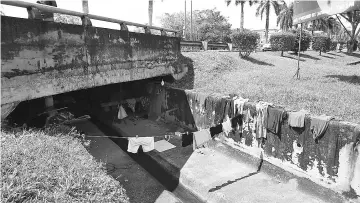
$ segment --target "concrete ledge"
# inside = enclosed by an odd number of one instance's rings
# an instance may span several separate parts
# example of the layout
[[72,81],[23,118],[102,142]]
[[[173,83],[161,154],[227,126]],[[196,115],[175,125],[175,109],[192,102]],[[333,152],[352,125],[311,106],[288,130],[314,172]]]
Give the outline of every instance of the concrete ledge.
[[[268,132],[264,152],[268,160],[272,163],[290,172],[309,179],[316,183],[350,197],[355,198],[359,197],[360,193],[360,156],[358,152],[360,149],[360,145],[356,145],[360,140],[359,125],[352,123],[336,120],[331,121],[329,126],[324,136],[316,143],[312,138],[309,128],[312,116],[306,116],[305,123],[305,128],[300,131],[297,131],[289,127],[285,119],[281,127],[281,137]],[[167,120],[179,123],[194,130],[208,128],[222,122],[223,118],[228,114],[230,118],[234,113],[232,109],[226,112],[224,103],[232,102],[229,96],[225,95],[201,93],[193,90],[184,90],[172,88],[161,88],[162,94],[155,96],[160,104],[162,110],[158,115],[162,115],[166,110],[178,108],[182,111],[176,111],[164,116]],[[242,136],[236,135],[231,135],[221,140],[225,143],[231,143],[231,146],[247,152],[252,155],[259,156],[259,150],[255,132],[254,123],[249,123],[250,128],[244,129]],[[255,103],[249,102],[245,104],[244,110],[249,110],[253,116],[256,115]],[[297,145],[300,136],[306,137],[300,147]]]
[[[294,202],[345,202],[344,197],[330,190],[313,183],[312,181],[298,177],[284,170],[258,158],[236,150],[217,141],[212,141],[208,144],[209,148],[205,148],[193,151],[192,146],[182,147],[180,138],[173,138],[169,141],[177,147],[161,153],[153,151],[143,155],[147,165],[155,164],[163,171],[162,175],[175,184],[168,189],[176,194],[178,190],[184,191],[198,202],[239,202],[240,199],[244,202],[268,202],[270,197],[272,201],[283,202],[287,201]],[[132,136],[126,134],[104,116],[101,116],[97,118],[108,128],[107,131],[124,136]],[[127,142],[122,139],[113,140],[119,145],[124,146],[126,151]],[[255,194],[249,193],[252,189]]]

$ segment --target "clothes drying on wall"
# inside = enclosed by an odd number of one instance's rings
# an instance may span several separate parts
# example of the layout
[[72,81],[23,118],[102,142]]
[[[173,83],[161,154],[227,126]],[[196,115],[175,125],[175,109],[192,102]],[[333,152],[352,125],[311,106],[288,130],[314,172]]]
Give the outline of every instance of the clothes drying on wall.
[[288,123],[291,127],[295,127],[302,128],[304,127],[304,124],[306,112],[303,109],[302,111],[294,112],[288,112]]
[[270,105],[267,109],[267,114],[266,129],[272,133],[277,134],[279,134],[281,127],[281,125],[286,116],[287,115],[285,110],[280,108],[275,108],[271,106]]
[[312,134],[313,138],[315,141],[316,142],[323,136],[327,129],[329,124],[329,121],[333,119],[333,117],[331,116],[322,115],[320,116],[312,117],[311,119],[310,130]]

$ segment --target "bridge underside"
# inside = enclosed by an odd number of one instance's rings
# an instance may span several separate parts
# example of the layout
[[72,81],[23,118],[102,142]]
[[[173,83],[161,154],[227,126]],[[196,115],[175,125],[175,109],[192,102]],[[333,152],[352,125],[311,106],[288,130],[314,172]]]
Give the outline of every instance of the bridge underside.
[[1,41],[2,45],[1,60],[1,92],[2,118],[6,117],[6,113],[20,102],[26,100],[49,96],[72,91],[115,83],[138,80],[167,75],[182,75],[183,69],[178,60],[180,55],[180,38],[130,32],[123,30],[116,30],[94,27],[56,23],[37,20],[24,19],[2,16],[1,21]]

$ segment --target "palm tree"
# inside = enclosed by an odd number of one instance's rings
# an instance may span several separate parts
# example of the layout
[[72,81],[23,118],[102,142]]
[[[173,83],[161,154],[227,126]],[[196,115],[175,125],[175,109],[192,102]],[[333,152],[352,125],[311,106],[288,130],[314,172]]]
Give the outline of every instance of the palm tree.
[[281,1],[280,3],[276,0],[260,0],[262,1],[257,1],[254,3],[259,4],[256,11],[256,14],[257,18],[260,14],[261,19],[261,21],[264,13],[264,11],[266,16],[265,33],[265,41],[266,43],[268,42],[268,38],[269,20],[270,10],[271,6],[272,6],[277,16],[280,12],[281,8],[284,3],[284,1]]
[[284,1],[284,3],[279,14],[277,18],[277,25],[280,25],[280,29],[281,29],[284,31],[286,31],[293,26],[293,9],[294,5],[292,1],[289,5],[288,7]]
[[[240,3],[241,9],[240,24],[240,30],[243,30],[244,28],[244,5],[246,1],[248,1],[250,6],[252,6],[253,2],[254,1],[248,0],[235,0],[235,4],[237,7]],[[225,0],[225,1],[228,7],[230,5],[231,1],[232,0]]]
[[313,30],[319,30],[323,31],[327,33],[330,38],[331,36],[331,35],[336,33],[337,32],[341,29],[341,25],[340,24],[337,20],[332,17],[325,17],[317,19],[313,21],[312,20]]

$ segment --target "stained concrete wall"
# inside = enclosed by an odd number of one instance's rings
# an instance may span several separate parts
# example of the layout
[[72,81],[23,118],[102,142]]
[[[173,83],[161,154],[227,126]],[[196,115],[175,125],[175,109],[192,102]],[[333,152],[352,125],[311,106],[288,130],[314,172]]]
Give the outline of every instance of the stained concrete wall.
[[[341,193],[346,194],[351,197],[355,197],[360,194],[360,126],[355,124],[335,120],[331,121],[329,126],[324,136],[316,144],[310,133],[309,127],[311,120],[311,116],[307,116],[305,120],[305,128],[301,130],[295,130],[288,125],[286,120],[282,123],[280,136],[268,132],[264,149],[266,160],[297,175],[308,178],[317,183]],[[193,91],[170,88],[164,88],[158,87],[162,90],[157,95],[153,95],[153,102],[157,103],[158,108],[153,108],[158,116],[162,116],[171,121],[177,122],[193,130],[208,128],[217,124],[221,123],[226,115],[232,117],[234,113],[233,108],[226,108],[225,104],[231,101],[229,96],[214,94],[211,95]],[[226,136],[219,136],[219,140],[235,148],[239,149],[255,156],[259,156],[261,152],[256,139],[255,123],[251,121],[244,127],[242,136],[238,134]],[[252,116],[256,115],[255,103],[249,102],[245,104],[244,110],[250,109]],[[178,110],[167,113],[165,112],[170,109],[176,109]],[[300,140],[301,135],[305,138],[301,144]]]
[[165,75],[178,74],[183,70],[177,60],[180,54],[180,38],[147,34],[93,27],[57,23],[38,20],[24,19],[2,16],[1,21],[1,90],[2,96],[1,101],[2,105],[71,91],[109,84],[142,79]]

